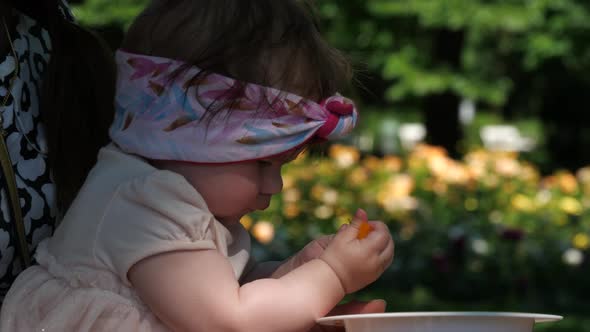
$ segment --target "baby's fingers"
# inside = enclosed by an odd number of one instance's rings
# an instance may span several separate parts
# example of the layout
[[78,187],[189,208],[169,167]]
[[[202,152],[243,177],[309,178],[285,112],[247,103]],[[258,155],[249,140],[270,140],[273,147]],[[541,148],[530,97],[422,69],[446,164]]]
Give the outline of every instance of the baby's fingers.
[[380,260],[384,263],[383,270],[385,270],[390,266],[393,261],[395,249],[395,245],[393,239],[390,238],[385,248],[379,255]]
[[359,208],[356,212],[351,223],[351,224],[356,225],[358,226],[359,224],[368,220],[367,213],[363,209]]
[[368,223],[373,227],[373,231],[368,235],[367,239],[366,239],[371,248],[380,252],[384,250],[388,244],[391,239],[391,235],[387,226],[382,222],[372,221]]
[[356,212],[350,224],[344,225],[339,229],[338,234],[340,236],[347,242],[351,241],[357,238],[361,230],[363,223],[367,223],[367,215],[365,211],[359,208]]

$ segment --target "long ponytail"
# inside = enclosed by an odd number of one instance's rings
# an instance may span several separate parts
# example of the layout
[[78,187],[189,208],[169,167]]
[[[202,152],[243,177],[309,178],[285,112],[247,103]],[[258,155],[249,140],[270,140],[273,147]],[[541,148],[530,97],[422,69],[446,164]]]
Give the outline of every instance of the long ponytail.
[[63,212],[69,206],[96,160],[98,150],[109,142],[108,129],[112,121],[114,110],[113,104],[116,81],[116,68],[111,50],[97,35],[73,23],[64,17],[57,0],[35,0],[27,7],[24,0],[16,1],[24,6],[23,11],[37,20],[48,30],[51,39],[52,47],[49,64],[44,76],[40,107],[42,118],[46,126],[49,152],[49,163],[56,186],[58,208]]

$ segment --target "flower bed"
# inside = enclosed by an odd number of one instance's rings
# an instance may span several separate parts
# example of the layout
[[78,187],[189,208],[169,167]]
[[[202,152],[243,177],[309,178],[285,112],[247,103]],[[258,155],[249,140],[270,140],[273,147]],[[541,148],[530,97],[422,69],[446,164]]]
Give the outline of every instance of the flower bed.
[[559,312],[575,312],[583,300],[590,297],[590,284],[585,276],[589,266],[590,230],[590,167],[581,169],[575,174],[563,170],[543,178],[534,166],[520,160],[517,155],[480,150],[469,153],[461,161],[451,160],[441,148],[422,145],[403,158],[393,156],[361,158],[359,151],[352,147],[333,144],[327,157],[315,158],[304,155],[284,169],[284,191],[273,200],[268,210],[246,217],[242,220],[256,239],[255,255],[262,258],[280,259],[295,251],[316,236],[334,232],[341,224],[349,222],[356,208],[361,207],[367,210],[370,219],[382,220],[388,224],[396,242],[396,256],[394,264],[379,281],[367,289],[396,302],[400,301],[387,296],[422,292],[423,297],[460,304],[475,303],[492,310],[529,310]]

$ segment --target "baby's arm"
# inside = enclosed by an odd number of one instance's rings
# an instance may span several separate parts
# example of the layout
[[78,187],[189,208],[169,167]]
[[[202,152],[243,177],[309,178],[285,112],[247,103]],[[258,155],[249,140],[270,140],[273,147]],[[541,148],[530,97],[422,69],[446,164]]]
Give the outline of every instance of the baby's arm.
[[129,278],[138,294],[157,316],[175,331],[302,331],[311,327],[315,318],[322,316],[338,303],[345,294],[338,277],[326,263],[320,260],[310,262],[287,277],[280,279],[262,279],[247,284],[241,287],[235,279],[233,270],[227,259],[214,249],[204,251],[194,251],[176,252],[154,256],[140,261],[129,271]]
[[391,238],[386,227],[382,224],[364,240],[356,240],[356,231],[352,226],[338,233],[320,259],[313,259],[278,279],[262,279],[240,286],[234,276],[233,270],[226,258],[214,250],[174,252],[149,257],[134,265],[129,273],[129,277],[138,294],[157,316],[175,331],[304,331],[309,329],[316,319],[324,315],[341,300],[345,293],[354,291],[375,280],[389,263],[393,252]]
[[279,278],[296,268],[311,260],[319,257],[323,252],[330,242],[334,235],[326,235],[318,238],[310,242],[301,250],[292,256],[283,261],[269,261],[259,262],[251,261],[253,267],[247,270],[247,273],[241,278],[240,282],[245,283],[264,278]]

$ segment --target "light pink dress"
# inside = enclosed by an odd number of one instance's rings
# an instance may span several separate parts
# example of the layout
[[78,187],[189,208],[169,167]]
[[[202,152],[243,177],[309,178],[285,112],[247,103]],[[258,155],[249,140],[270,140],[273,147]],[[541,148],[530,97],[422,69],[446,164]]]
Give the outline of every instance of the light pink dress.
[[82,332],[87,331],[169,331],[137,296],[127,277],[130,267],[141,259],[160,253],[181,250],[217,249],[229,258],[238,280],[249,261],[250,237],[240,224],[227,228],[214,219],[201,196],[181,175],[156,169],[143,159],[123,153],[111,144],[101,150],[97,164],[53,237],[39,244],[36,257],[39,264],[22,272],[6,296],[0,316],[0,331]]

